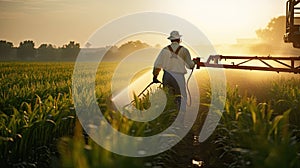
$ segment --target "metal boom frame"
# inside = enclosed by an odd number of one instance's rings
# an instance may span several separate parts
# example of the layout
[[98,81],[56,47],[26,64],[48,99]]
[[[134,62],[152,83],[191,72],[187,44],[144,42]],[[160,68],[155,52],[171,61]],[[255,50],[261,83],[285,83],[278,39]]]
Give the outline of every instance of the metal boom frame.
[[[284,72],[292,72],[290,73],[300,74],[300,68],[299,64],[296,64],[296,62],[300,63],[300,56],[298,57],[283,57],[261,56],[232,56],[214,55],[210,55],[206,62],[201,62],[199,57],[194,59],[198,69],[201,67],[210,67],[217,68],[234,69],[255,70],[267,71]],[[230,64],[219,64],[219,61],[224,60],[242,60],[242,62],[238,63],[237,64],[233,62]],[[248,63],[252,61],[257,60],[264,64],[266,66],[255,66],[245,65]],[[272,61],[278,63],[282,65],[282,67],[277,67],[270,65],[270,61]]]

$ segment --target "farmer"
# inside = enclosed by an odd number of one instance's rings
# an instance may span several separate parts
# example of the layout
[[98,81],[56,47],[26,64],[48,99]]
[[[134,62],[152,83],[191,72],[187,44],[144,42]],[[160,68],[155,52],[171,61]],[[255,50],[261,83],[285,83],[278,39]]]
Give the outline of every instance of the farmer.
[[184,76],[187,72],[186,68],[193,69],[195,64],[191,59],[190,53],[188,49],[180,45],[181,41],[181,36],[178,31],[172,31],[168,38],[171,42],[171,44],[163,48],[156,59],[154,64],[153,73],[153,83],[159,83],[159,80],[157,78],[161,69],[165,70],[164,71],[162,82],[165,88],[167,88],[170,94],[175,96],[175,102],[177,106],[177,110],[185,112],[186,110],[186,106],[187,98],[185,78]]

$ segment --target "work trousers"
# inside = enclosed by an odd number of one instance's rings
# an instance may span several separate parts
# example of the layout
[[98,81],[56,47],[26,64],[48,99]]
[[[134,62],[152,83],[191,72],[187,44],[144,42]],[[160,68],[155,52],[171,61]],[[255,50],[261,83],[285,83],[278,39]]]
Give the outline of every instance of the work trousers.
[[176,73],[172,72],[164,71],[163,78],[162,77],[163,85],[164,87],[168,89],[169,93],[170,94],[174,96],[175,96],[175,102],[177,110],[184,112],[186,111],[187,94],[186,91],[186,84],[184,74],[180,73]]

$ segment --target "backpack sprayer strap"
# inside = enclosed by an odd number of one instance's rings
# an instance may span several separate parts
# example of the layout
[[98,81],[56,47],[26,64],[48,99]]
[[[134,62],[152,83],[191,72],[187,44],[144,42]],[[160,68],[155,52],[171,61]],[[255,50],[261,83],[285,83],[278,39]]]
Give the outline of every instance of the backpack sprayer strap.
[[[193,73],[194,67],[193,67],[191,72],[187,80],[186,86],[187,88],[189,102],[186,102],[187,106],[191,106],[192,101],[191,99],[191,95],[188,84],[189,84],[190,79]],[[175,53],[172,47],[170,46],[172,45],[168,45],[168,48],[172,54],[171,58],[175,57],[176,59],[179,52],[182,47],[183,46],[179,46],[176,50]],[[172,55],[176,54],[175,55],[175,56]]]
[[175,53],[172,47],[170,46],[172,45],[169,45],[167,46],[172,55],[171,58],[177,58],[177,56],[179,52],[182,47],[183,46],[178,46],[178,47],[175,51]]

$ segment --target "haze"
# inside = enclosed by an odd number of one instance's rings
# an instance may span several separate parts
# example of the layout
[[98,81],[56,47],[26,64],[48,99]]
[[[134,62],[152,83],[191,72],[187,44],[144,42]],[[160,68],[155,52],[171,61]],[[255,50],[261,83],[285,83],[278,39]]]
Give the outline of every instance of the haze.
[[[37,47],[43,43],[49,43],[61,46],[72,40],[78,42],[83,45],[94,31],[108,22],[120,17],[138,12],[151,11],[162,12],[172,14],[185,19],[195,25],[204,32],[210,41],[214,44],[235,43],[237,38],[256,38],[255,31],[260,28],[264,28],[271,19],[285,14],[285,0],[189,0],[185,1],[173,0],[166,0],[162,1],[156,0],[137,0],[123,1],[111,0],[107,1],[101,0],[90,0],[88,1],[78,0],[0,0],[0,39],[10,41],[17,47],[21,41],[29,39],[35,41]],[[161,43],[154,40],[149,39],[148,43],[153,44]]]

